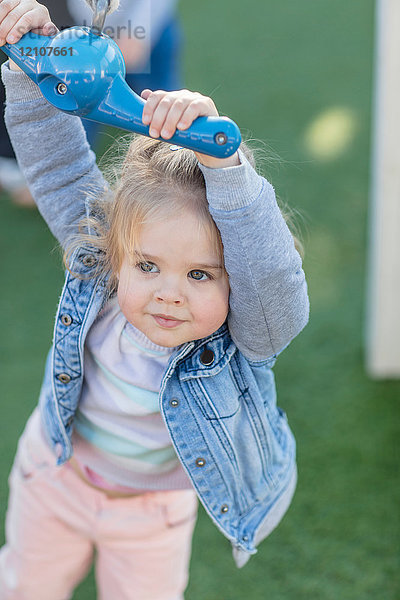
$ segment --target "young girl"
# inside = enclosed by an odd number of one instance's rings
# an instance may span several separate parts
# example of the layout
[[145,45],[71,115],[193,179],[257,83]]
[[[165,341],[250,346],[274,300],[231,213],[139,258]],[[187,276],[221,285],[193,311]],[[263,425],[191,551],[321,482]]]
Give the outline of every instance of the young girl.
[[[186,586],[197,497],[219,530],[231,541],[237,565],[241,567],[286,513],[296,485],[295,444],[284,414],[276,405],[272,367],[277,355],[307,323],[308,303],[304,273],[290,233],[277,206],[272,186],[254,171],[243,149],[229,159],[219,160],[152,139],[134,138],[124,160],[116,189],[109,193],[84,136],[80,120],[50,107],[27,75],[6,64],[2,71],[7,90],[6,120],[18,159],[44,218],[66,252],[68,268],[55,323],[53,346],[49,354],[38,408],[34,411],[21,438],[11,475],[6,544],[0,552],[0,600],[66,600],[86,573],[96,551],[96,579],[101,600],[181,600]],[[171,138],[176,129],[186,129],[200,115],[217,115],[212,100],[184,90],[170,93],[146,91],[143,118],[153,137]],[[0,39],[14,41],[30,28],[51,32],[47,10],[32,0],[15,3],[0,4]]]

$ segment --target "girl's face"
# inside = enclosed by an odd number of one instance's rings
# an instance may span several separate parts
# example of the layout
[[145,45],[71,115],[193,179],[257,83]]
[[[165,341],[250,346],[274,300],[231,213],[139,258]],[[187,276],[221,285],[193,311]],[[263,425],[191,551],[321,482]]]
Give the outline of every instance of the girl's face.
[[229,286],[227,274],[221,263],[217,250],[213,248],[207,228],[199,225],[199,217],[189,212],[185,214],[142,226],[139,237],[138,244],[141,256],[125,257],[122,263],[119,275],[118,294],[119,305],[127,320],[156,344],[167,347],[174,347],[186,342],[206,337],[218,329],[225,321],[228,311]]

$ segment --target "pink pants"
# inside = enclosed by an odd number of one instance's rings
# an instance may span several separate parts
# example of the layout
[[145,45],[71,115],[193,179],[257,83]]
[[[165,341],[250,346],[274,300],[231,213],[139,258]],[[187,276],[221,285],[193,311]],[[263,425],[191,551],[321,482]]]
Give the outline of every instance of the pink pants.
[[54,457],[45,443],[31,433],[35,430],[34,421],[39,417],[35,412],[20,440],[17,454],[10,477],[10,495],[6,523],[7,544],[0,550],[0,600],[68,600],[79,582],[86,576],[96,551],[96,577],[99,600],[182,600],[184,590],[187,584],[192,535],[197,513],[197,501],[193,490],[155,492],[124,498],[111,498],[85,484],[68,465],[56,468]]

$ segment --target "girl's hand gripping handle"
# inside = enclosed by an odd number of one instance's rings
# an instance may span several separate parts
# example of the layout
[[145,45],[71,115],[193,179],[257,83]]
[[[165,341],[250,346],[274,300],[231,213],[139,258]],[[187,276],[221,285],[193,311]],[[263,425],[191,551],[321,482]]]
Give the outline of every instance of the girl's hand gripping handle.
[[[64,30],[51,37],[29,33],[13,44],[6,43],[2,49],[40,88],[45,98],[62,111],[149,136],[152,134],[147,124],[142,122],[142,117],[145,101],[132,91],[125,81],[125,63],[121,52],[115,42],[106,35],[97,33],[87,27],[74,27]],[[240,131],[235,123],[229,119],[217,116],[216,111],[197,114],[194,121],[188,128],[180,127],[166,138],[162,137],[163,133],[159,132],[159,137],[200,153],[222,158],[228,157],[235,153],[241,141]]]

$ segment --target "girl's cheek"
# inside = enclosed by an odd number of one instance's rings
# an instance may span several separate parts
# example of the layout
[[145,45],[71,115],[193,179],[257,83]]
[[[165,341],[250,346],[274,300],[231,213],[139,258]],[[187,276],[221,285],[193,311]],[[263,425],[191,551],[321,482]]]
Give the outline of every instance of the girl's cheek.
[[226,319],[229,309],[229,291],[224,287],[223,289],[219,289],[218,293],[211,295],[207,302],[202,302],[199,306],[199,310],[202,315],[202,320],[204,323],[208,323],[212,326],[216,326],[215,329],[222,325]]
[[120,307],[122,308],[131,304],[130,300],[132,293],[132,288],[130,280],[121,276],[118,283],[117,292],[117,296]]

